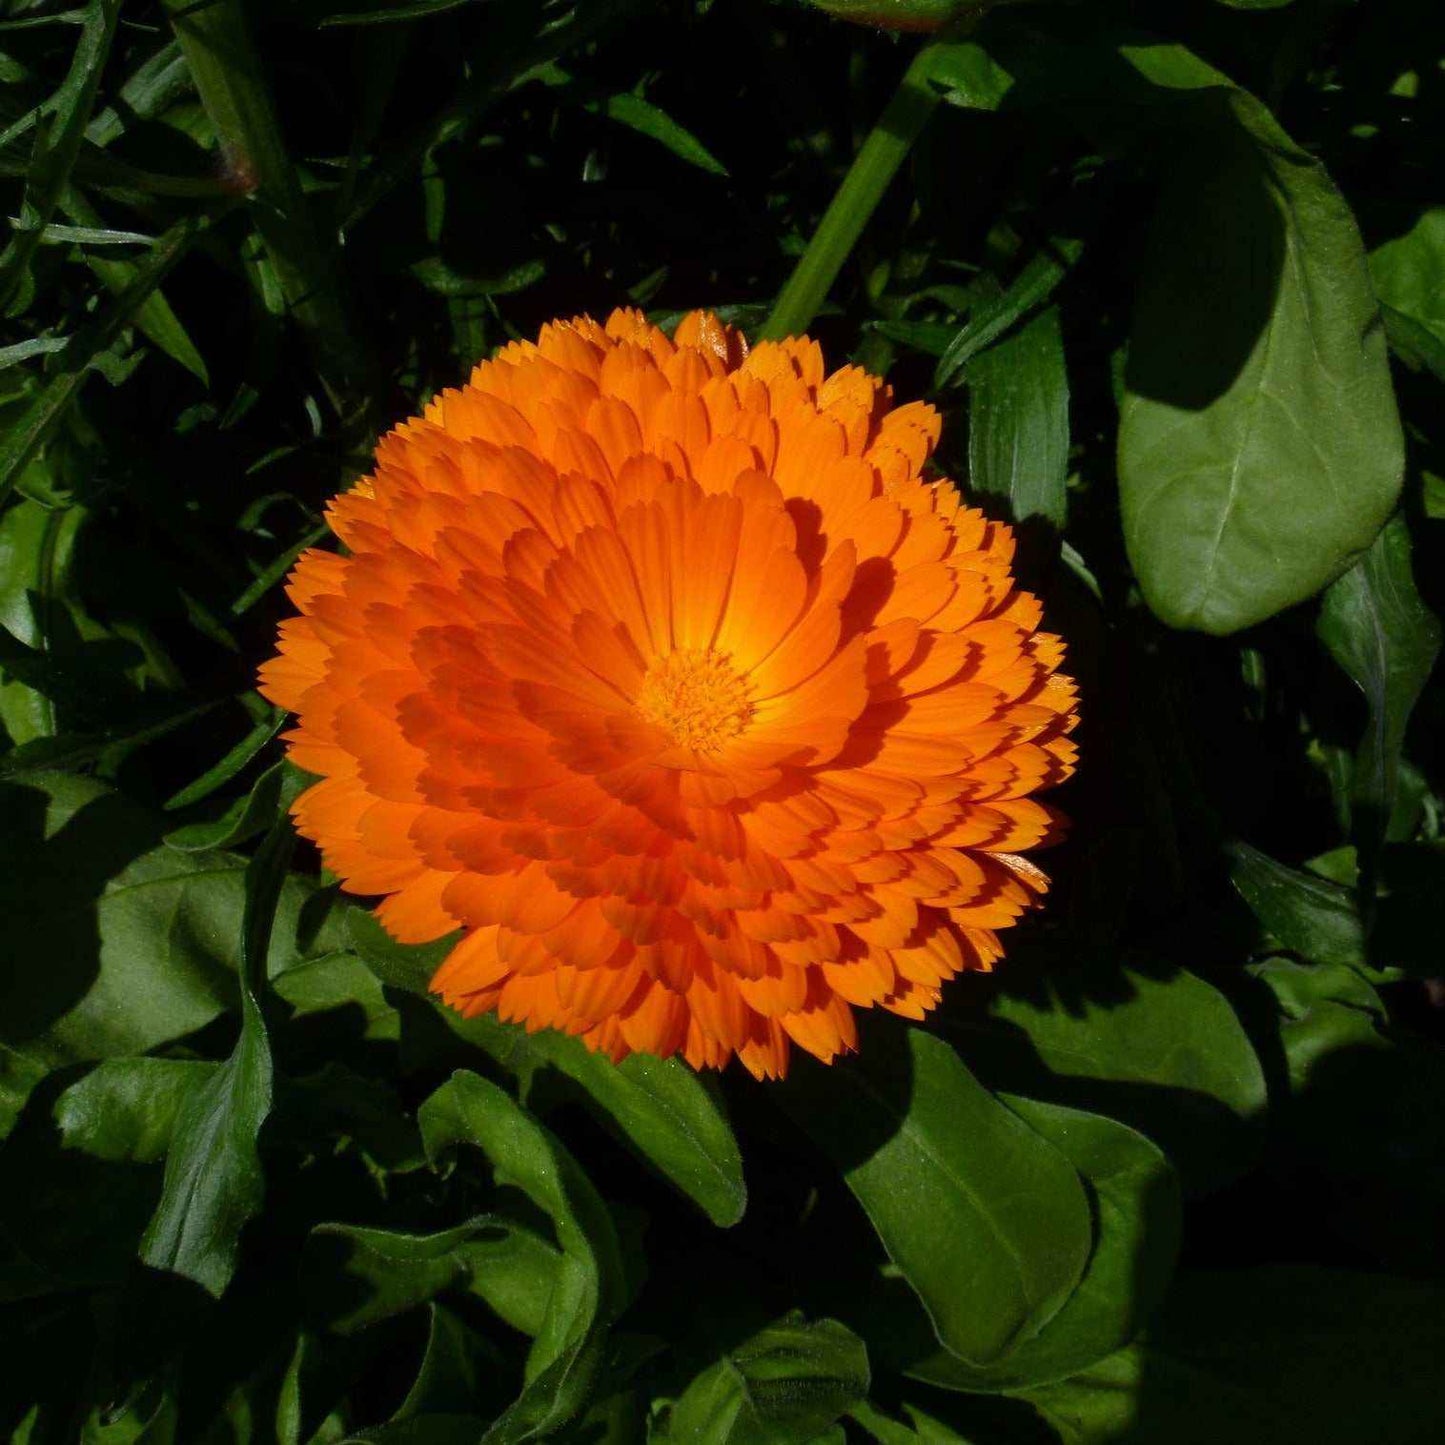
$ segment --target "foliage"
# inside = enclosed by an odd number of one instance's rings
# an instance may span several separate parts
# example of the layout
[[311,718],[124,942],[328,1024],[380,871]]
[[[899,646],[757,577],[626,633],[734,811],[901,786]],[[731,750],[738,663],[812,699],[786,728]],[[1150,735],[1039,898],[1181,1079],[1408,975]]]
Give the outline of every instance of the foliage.
[[[801,0],[9,1],[0,20],[0,163],[11,226],[0,259],[0,1249],[0,1429],[17,1442],[827,1442],[1399,1442],[1440,1437],[1445,1178],[1439,915],[1445,868],[1445,693],[1436,677],[1445,521],[1445,18],[1407,0],[1136,0],[980,5],[904,0],[822,6],[876,22],[951,23],[930,39],[841,24]],[[958,980],[927,1025],[870,1021],[858,1057],[768,1086],[639,1057],[615,1067],[568,1038],[446,1013],[425,990],[443,948],[400,948],[291,841],[284,811],[306,780],[281,758],[282,719],[253,691],[295,555],[324,538],[323,502],[362,473],[377,435],[497,346],[556,316],[628,303],[664,320],[707,304],[756,334],[801,328],[946,414],[941,467],[1019,534],[1019,566],[1083,684],[1082,773],[1057,800],[1073,821],[1045,912],[1014,932],[996,978]]]

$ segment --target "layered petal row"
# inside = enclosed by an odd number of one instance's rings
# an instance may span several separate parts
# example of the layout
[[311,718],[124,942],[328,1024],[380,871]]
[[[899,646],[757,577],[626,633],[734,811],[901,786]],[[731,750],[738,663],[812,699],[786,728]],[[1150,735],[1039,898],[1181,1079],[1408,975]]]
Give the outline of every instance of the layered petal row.
[[719,1067],[735,1055],[757,1076],[781,1076],[794,1044],[826,1061],[856,1045],[854,1009],[877,1007],[920,1019],[958,971],[990,968],[1001,954],[997,934],[1038,901],[1047,880],[1023,854],[1055,833],[1056,816],[1032,796],[1070,774],[1076,692],[1034,598],[1014,587],[1010,529],[964,506],[953,484],[923,477],[940,430],[936,411],[919,403],[894,407],[888,387],[855,367],[826,374],[819,347],[806,339],[754,346],[707,313],[690,315],[670,338],[632,311],[547,325],[535,343],[513,343],[381,442],[372,476],[332,502],[328,516],[346,554],[315,550],[300,558],[288,587],[299,614],[282,624],[277,654],[262,670],[262,692],[299,719],[287,739],[293,761],[321,779],[296,801],[296,822],[351,893],[382,896],[377,917],[399,941],[420,943],[463,931],[432,986],[454,1008],[567,1031],[617,1060],[636,1050]]

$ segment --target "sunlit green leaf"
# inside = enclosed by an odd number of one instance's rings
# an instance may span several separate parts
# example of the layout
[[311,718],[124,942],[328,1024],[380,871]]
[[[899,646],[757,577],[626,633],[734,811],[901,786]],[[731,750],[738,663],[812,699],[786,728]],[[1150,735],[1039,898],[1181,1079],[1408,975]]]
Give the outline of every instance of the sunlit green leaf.
[[1112,1118],[1005,1095],[1007,1105],[1067,1157],[1087,1183],[1094,1217],[1095,1240],[1085,1273],[1064,1307],[1044,1329],[987,1369],[972,1369],[943,1351],[912,1364],[908,1374],[954,1389],[1000,1391],[1068,1377],[1126,1344],[1144,1324],[1169,1283],[1180,1244],[1181,1208],[1178,1184],[1168,1160],[1148,1139]]
[[[783,1105],[840,1169],[893,1259],[923,1302],[941,1344],[959,1358],[980,1367],[995,1363],[1034,1337],[1058,1314],[1082,1275],[1093,1241],[1089,1205],[1078,1174],[1067,1157],[980,1085],[947,1043],[911,1028],[902,1037],[875,1030],[858,1057],[827,1070],[800,1067],[780,1094]],[[1015,1207],[1024,1194],[1031,1200],[1027,1211]]]
[[1119,54],[1159,91],[1159,123],[1181,124],[1158,208],[1133,321],[1119,439],[1120,488],[1128,552],[1151,608],[1168,624],[1224,634],[1257,622],[1319,591],[1369,546],[1399,497],[1403,446],[1377,308],[1355,220],[1323,168],[1290,140],[1264,106],[1178,45],[1124,45]]
[[53,1111],[65,1145],[110,1161],[150,1163],[162,1159],[169,1150],[179,1116],[187,1100],[211,1081],[221,1065],[203,1061],[151,1058],[106,1060],[61,1095]]
[[1250,1123],[1262,1115],[1266,1100],[1265,1080],[1258,1057],[1229,1002],[1213,987],[1184,970],[1156,978],[1135,971],[1097,980],[1092,995],[1076,998],[1053,989],[1067,986],[1067,979],[1039,980],[1036,992],[1001,993],[992,1001],[992,1017],[1010,1027],[1001,1034],[997,1023],[958,1017],[947,1023],[963,1054],[973,1060],[991,1082],[1071,1106],[1106,1113],[1135,1127],[1162,1147],[1189,1187],[1203,1187],[1238,1172],[1258,1144]]
[[[587,1105],[620,1133],[638,1153],[698,1204],[720,1225],[734,1224],[742,1215],[747,1198],[738,1144],[719,1100],[681,1060],[635,1055],[616,1066],[575,1039],[551,1030],[531,1034],[488,1014],[465,1020],[450,1011],[442,1012],[450,1028],[485,1051],[516,1076],[528,1079],[539,1068],[554,1068],[577,1084]],[[351,909],[346,923],[356,951],[385,983],[425,995],[430,977],[447,948],[409,949],[395,943],[369,913]]]
[[427,1150],[434,1162],[462,1143],[480,1149],[492,1166],[497,1182],[518,1188],[551,1219],[564,1255],[528,1360],[525,1390],[486,1432],[487,1445],[507,1445],[545,1435],[576,1414],[586,1400],[601,1359],[605,1333],[625,1294],[623,1259],[612,1218],[593,1186],[556,1139],[496,1086],[471,1073],[459,1072],[424,1103],[418,1114]]

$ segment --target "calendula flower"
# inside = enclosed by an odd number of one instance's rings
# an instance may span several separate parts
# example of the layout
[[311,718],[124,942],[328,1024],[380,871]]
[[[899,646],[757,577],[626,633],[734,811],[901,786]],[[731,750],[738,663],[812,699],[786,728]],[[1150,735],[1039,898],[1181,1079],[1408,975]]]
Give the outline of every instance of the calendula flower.
[[328,515],[348,554],[308,551],[289,580],[297,609],[261,677],[264,694],[300,717],[287,742],[296,765],[323,778],[296,801],[296,822],[351,893],[385,896],[376,915],[396,939],[415,944],[463,931],[432,985],[456,1009],[568,1031],[617,1060],[636,1050],[719,1067],[735,1054],[758,1077],[784,1074],[792,1042],[825,1060],[855,1046],[854,1009],[878,1006],[917,1020],[937,1003],[944,980],[999,958],[998,931],[1030,908],[1047,883],[1021,852],[1050,836],[1055,818],[1030,795],[1071,771],[1075,692],[1035,599],[1013,585],[1010,529],[963,505],[953,484],[922,478],[940,426],[929,405],[892,406],[890,389],[855,366],[826,375],[820,348],[807,338],[755,346],[705,312],[687,317],[671,340],[636,311],[618,311],[602,326],[585,317],[544,327],[536,343],[513,343],[382,441],[372,476],[332,502]]

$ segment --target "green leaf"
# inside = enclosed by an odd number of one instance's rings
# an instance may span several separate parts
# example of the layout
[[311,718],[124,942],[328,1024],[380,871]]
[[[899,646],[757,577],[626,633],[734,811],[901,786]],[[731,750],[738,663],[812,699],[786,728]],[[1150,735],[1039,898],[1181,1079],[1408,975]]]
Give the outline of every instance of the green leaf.
[[1329,1056],[1343,1049],[1388,1047],[1380,1028],[1386,1021],[1385,1005],[1369,982],[1341,963],[1312,966],[1277,957],[1251,967],[1251,974],[1266,984],[1276,996],[1280,1009],[1279,1035],[1284,1048],[1291,1092],[1303,1095],[1317,1066],[1328,1065]]
[[89,0],[80,36],[64,83],[39,109],[34,128],[34,140],[16,232],[0,257],[0,309],[13,315],[12,304],[19,297],[23,308],[31,260],[68,180],[89,123],[102,73],[116,31],[120,0]]
[[925,1306],[941,1345],[977,1367],[992,1364],[1037,1335],[1060,1310],[1083,1274],[1091,1246],[1090,1210],[1079,1176],[1066,1157],[980,1085],[947,1043],[918,1030],[870,1032],[859,1057],[825,1070],[803,1067],[779,1090],[780,1102],[840,1169],[893,1259]]
[[373,973],[356,957],[348,953],[333,953],[301,963],[288,969],[273,980],[274,992],[291,1007],[293,1018],[298,1020],[337,1011],[359,1014],[362,1021],[361,1038],[397,1042],[400,1036],[400,1019],[396,1009],[387,1001],[382,986]]
[[540,1330],[528,1359],[525,1390],[488,1430],[485,1445],[507,1445],[544,1436],[575,1415],[587,1400],[600,1362],[607,1329],[626,1296],[625,1277],[620,1246],[611,1215],[586,1176],[555,1138],[501,1089],[472,1073],[458,1072],[422,1105],[418,1117],[428,1155],[435,1161],[460,1143],[475,1146],[490,1160],[498,1184],[517,1187],[551,1219],[564,1255]]
[[1372,883],[1374,861],[1393,810],[1397,793],[1401,751],[1411,713],[1431,674],[1441,646],[1440,620],[1423,602],[1413,580],[1409,531],[1402,515],[1394,517],[1359,562],[1325,593],[1317,632],[1335,660],[1364,693],[1369,709],[1368,725],[1356,756],[1353,793],[1354,829],[1360,849],[1362,877]]
[[171,797],[164,805],[167,811],[185,808],[206,798],[237,776],[280,730],[286,720],[286,714],[279,709],[270,708],[266,716],[259,720],[247,735],[236,744],[214,765],[199,777]]
[[34,1088],[50,1071],[47,1063],[24,1052],[0,1043],[0,1143],[9,1135]]
[[1285,948],[1319,964],[1363,964],[1365,960],[1364,928],[1352,892],[1324,878],[1289,868],[1246,844],[1237,841],[1232,847],[1231,881],[1265,929]]
[[1313,1445],[1353,1445],[1363,1438],[1385,1445],[1412,1445],[1445,1432],[1445,1400],[1435,1385],[1440,1353],[1445,1347],[1445,1294],[1435,1286],[1344,1270],[1274,1267],[1181,1276],[1148,1340],[1110,1358],[1068,1381],[1024,1393],[1068,1445],[1106,1445],[1110,1442],[1168,1441],[1170,1445],[1217,1445],[1223,1438],[1240,1445],[1268,1445],[1285,1440],[1309,1441]]
[[1369,256],[1371,273],[1379,299],[1395,311],[1426,330],[1438,343],[1445,345],[1445,206],[1427,208],[1408,232],[1376,248]]
[[196,852],[235,846],[249,840],[270,826],[278,814],[306,784],[306,778],[294,772],[287,774],[285,761],[278,761],[260,775],[247,793],[237,799],[218,817],[212,820],[183,825],[166,834],[164,840],[167,846],[182,852]]
[[1033,256],[1004,291],[980,303],[957,332],[939,360],[934,373],[934,388],[942,388],[954,380],[973,358],[990,346],[1027,315],[1047,300],[1082,253],[1082,246],[1074,241],[1060,238],[1050,242]]
[[971,1445],[965,1437],[911,1404],[902,1406],[909,1420],[908,1424],[892,1419],[872,1404],[866,1402],[850,1410],[850,1416],[870,1437],[881,1445]]
[[1136,304],[1119,434],[1119,477],[1128,554],[1151,609],[1169,625],[1224,635],[1255,623],[1318,592],[1368,548],[1398,499],[1403,467],[1402,439],[1378,312],[1355,219],[1320,164],[1286,135],[1264,106],[1180,46],[1121,46],[1120,56],[1173,103],[1149,118],[1155,124],[1178,122]]
[[302,1274],[312,1315],[337,1333],[350,1334],[425,1304],[449,1289],[470,1292],[485,1300],[505,1322],[533,1337],[540,1333],[561,1266],[559,1251],[528,1229],[497,1216],[483,1215],[439,1233],[419,1234],[342,1224],[322,1224],[312,1231],[306,1247]]
[[428,992],[427,983],[450,945],[407,948],[394,942],[368,911],[351,908],[346,916],[351,945],[383,982],[429,998],[453,1032],[481,1048],[511,1073],[526,1082],[540,1068],[553,1068],[573,1081],[589,1109],[621,1134],[630,1146],[721,1226],[734,1225],[743,1215],[747,1197],[738,1145],[721,1102],[696,1073],[679,1060],[633,1055],[617,1066],[570,1036],[549,1029],[529,1035],[520,1025],[505,1024],[489,1014],[468,1020],[441,1005]]
[[170,1147],[178,1118],[187,1100],[210,1083],[221,1065],[205,1061],[138,1058],[106,1060],[59,1096],[53,1114],[66,1147],[78,1149],[102,1159],[117,1162],[154,1163],[164,1158]]
[[123,294],[93,322],[74,337],[64,356],[64,369],[51,380],[0,440],[0,501],[7,495],[24,469],[50,437],[78,395],[94,361],[111,347],[139,308],[183,256],[207,224],[206,218],[192,217],[169,229],[143,261],[136,264],[134,277]]
[[952,1389],[1000,1391],[1066,1378],[1127,1344],[1149,1317],[1170,1283],[1180,1243],[1182,1207],[1177,1179],[1167,1159],[1151,1141],[1115,1119],[1007,1095],[1003,1099],[1029,1126],[1063,1153],[1085,1179],[1094,1213],[1096,1242],[1077,1290],[1042,1332],[987,1369],[975,1370],[943,1351],[908,1367],[909,1375]]
[[938,41],[929,46],[927,81],[942,92],[945,103],[966,109],[994,111],[1000,107],[1013,85],[1013,78],[984,47],[972,41]]
[[[1265,1079],[1257,1055],[1227,999],[1199,977],[1181,970],[1164,979],[1134,972],[1097,980],[1096,997],[1066,998],[1049,991],[1057,980],[1043,979],[1029,996],[999,994],[990,1005],[994,1022],[955,1015],[946,1025],[961,1049],[995,1085],[1112,1116],[1141,1131],[1164,1149],[1189,1189],[1202,1189],[1231,1176],[1251,1157],[1257,1140],[1249,1122],[1262,1116],[1266,1101]],[[999,1021],[1018,1031],[1012,1038],[1000,1034]]]
[[[206,385],[210,383],[206,365],[193,341],[162,292],[156,288],[133,310],[131,321],[141,333]],[[114,295],[123,297],[136,280],[137,264],[128,260],[101,257],[86,253],[85,260],[91,270]],[[101,222],[101,215],[72,187],[62,196],[61,206],[70,217],[82,225],[64,230],[93,231]],[[102,235],[126,235],[101,230]],[[61,229],[51,226],[49,232]]]
[[317,21],[319,28],[377,25],[409,21],[476,4],[479,0],[399,0],[389,0],[385,4],[328,15]]
[[[245,890],[245,860],[223,853],[182,854],[158,844],[158,820],[93,779],[43,773],[23,784],[0,784],[0,906],[17,941],[48,961],[46,968],[0,972],[0,1040],[57,1063],[142,1053],[198,1030],[236,1003],[235,975],[240,959]],[[273,973],[299,961],[298,933],[302,908],[315,889],[292,877],[283,884],[279,922],[272,939],[266,968]],[[330,952],[326,939],[311,944],[316,953]]]
[[271,1111],[273,1081],[271,1052],[258,995],[264,983],[268,949],[294,840],[288,821],[277,822],[246,870],[239,974],[242,1006],[242,1033],[230,1058],[201,1089],[189,1098],[178,1118],[167,1162],[161,1201],[141,1243],[141,1258],[146,1264],[185,1275],[219,1298],[235,1271],[241,1227],[262,1207],[264,1185],[257,1136]]
[[1069,443],[1069,388],[1058,309],[1048,308],[1013,335],[986,350],[968,365],[969,407],[969,476],[973,491],[1006,499],[1011,517],[1018,523],[1037,516],[1061,532],[1067,515],[1066,484]]
[[660,109],[636,94],[625,92],[608,97],[603,104],[603,112],[610,119],[654,140],[691,165],[720,176],[728,176],[728,171],[695,136]]
[[690,1445],[806,1445],[866,1398],[870,1382],[867,1354],[862,1341],[838,1322],[826,1319],[810,1323],[795,1313],[760,1331],[732,1349],[691,1382],[670,1410],[663,1439]]
[[[420,1368],[403,1402],[388,1422],[389,1427],[409,1421],[423,1422],[437,1415],[463,1415],[477,1412],[477,1406],[493,1389],[499,1358],[496,1348],[444,1305],[434,1301],[428,1305],[429,1320],[428,1337]],[[469,1439],[479,1438],[481,1421],[476,1421]]]

